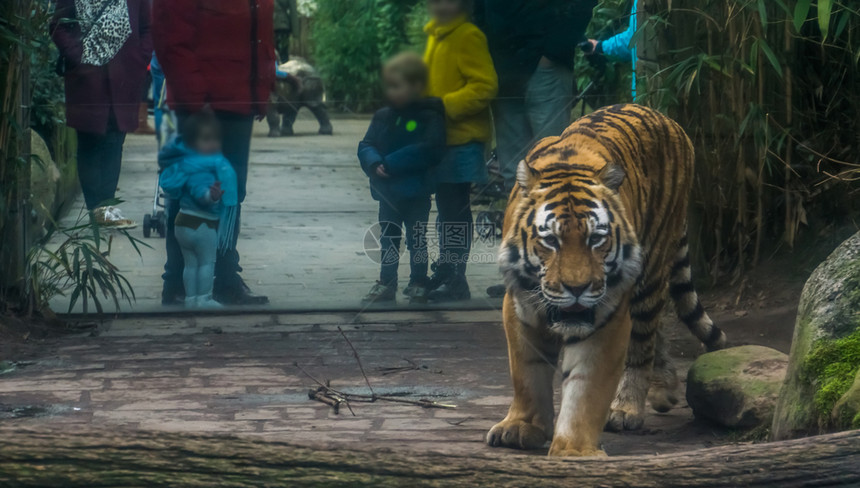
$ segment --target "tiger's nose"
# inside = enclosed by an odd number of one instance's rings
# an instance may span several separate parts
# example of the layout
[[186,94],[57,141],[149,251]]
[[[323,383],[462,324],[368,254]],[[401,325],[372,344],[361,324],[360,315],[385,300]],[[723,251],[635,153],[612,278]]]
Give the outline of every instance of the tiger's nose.
[[570,286],[565,284],[564,287],[575,297],[579,297],[589,288],[590,284],[586,282],[586,284],[579,286]]

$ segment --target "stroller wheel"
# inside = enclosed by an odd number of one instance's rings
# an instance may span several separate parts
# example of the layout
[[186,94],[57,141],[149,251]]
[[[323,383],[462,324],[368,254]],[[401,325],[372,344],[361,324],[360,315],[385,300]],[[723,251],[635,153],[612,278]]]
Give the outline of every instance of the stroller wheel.
[[496,238],[501,238],[503,235],[504,222],[505,212],[501,211],[492,211],[492,218],[494,223],[495,235]]
[[495,222],[493,216],[494,212],[482,211],[477,214],[474,226],[477,233],[482,240],[487,240],[495,236],[497,232]]
[[164,238],[166,234],[166,217],[163,211],[159,211],[156,215],[154,224],[156,229],[156,231],[159,237]]
[[143,221],[143,234],[145,238],[149,238],[151,236],[152,222],[152,216],[149,214],[145,214]]

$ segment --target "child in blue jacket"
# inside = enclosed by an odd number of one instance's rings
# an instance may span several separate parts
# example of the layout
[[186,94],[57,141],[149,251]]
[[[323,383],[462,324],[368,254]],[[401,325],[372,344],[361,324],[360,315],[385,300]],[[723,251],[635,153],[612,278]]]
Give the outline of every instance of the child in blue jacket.
[[400,241],[404,231],[410,255],[410,281],[403,293],[414,302],[426,302],[428,263],[426,230],[431,204],[430,197],[433,192],[433,181],[429,170],[441,161],[446,148],[446,133],[444,107],[440,99],[422,97],[427,83],[427,69],[421,57],[412,53],[402,53],[386,63],[383,70],[384,89],[389,106],[376,112],[366,135],[358,146],[358,156],[362,169],[370,179],[371,195],[379,204],[380,246],[380,278],[363,300],[366,304],[396,300]]
[[179,201],[180,209],[175,221],[175,235],[181,249],[184,262],[183,279],[186,295],[185,304],[186,308],[220,308],[220,304],[212,298],[217,252],[228,250],[233,244],[231,238],[235,224],[238,201],[237,176],[231,165],[221,152],[221,138],[220,127],[215,116],[201,112],[188,117],[182,127],[183,139],[175,138],[160,151],[159,156],[160,175],[159,183],[168,198]]

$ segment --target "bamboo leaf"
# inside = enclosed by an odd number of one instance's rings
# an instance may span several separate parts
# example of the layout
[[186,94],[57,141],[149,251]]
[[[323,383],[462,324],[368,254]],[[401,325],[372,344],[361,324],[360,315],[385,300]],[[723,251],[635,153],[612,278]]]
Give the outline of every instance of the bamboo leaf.
[[808,17],[811,4],[811,0],[798,0],[794,12],[794,26],[797,33],[800,33],[802,27]]
[[843,13],[839,17],[839,19],[836,30],[834,33],[834,39],[838,39],[844,31],[848,24],[850,18],[848,14]]
[[775,54],[771,49],[764,39],[759,39],[758,42],[759,47],[764,55],[766,56],[772,66],[779,76],[779,77],[783,77],[783,71],[782,66],[779,61]]
[[759,17],[763,28],[767,25],[768,21],[767,10],[764,0],[758,0],[757,4],[758,8]]
[[822,42],[828,37],[830,27],[830,23],[832,12],[832,6],[833,8],[832,0],[819,0],[818,5],[818,21],[822,36]]
[[78,300],[81,292],[81,288],[79,287],[75,287],[70,297],[69,309],[68,310],[70,314],[73,311],[74,307]]

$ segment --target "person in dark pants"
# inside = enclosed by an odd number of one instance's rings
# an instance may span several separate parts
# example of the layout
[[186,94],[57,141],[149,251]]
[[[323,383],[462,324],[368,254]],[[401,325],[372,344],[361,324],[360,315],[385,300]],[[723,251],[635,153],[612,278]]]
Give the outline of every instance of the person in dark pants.
[[490,104],[497,92],[498,81],[485,36],[469,19],[470,0],[428,0],[432,20],[423,28],[429,37],[424,57],[429,69],[428,94],[442,99],[445,105],[448,149],[445,157],[435,172],[437,187],[436,198],[439,234],[439,254],[427,298],[436,302],[466,300],[471,298],[466,272],[471,246],[473,227],[470,190],[472,184],[485,182],[487,178],[484,150],[492,135]]
[[[126,132],[119,130],[115,117],[111,116],[108,121],[106,131],[102,134],[80,131],[77,135],[77,169],[86,207],[91,210],[99,208],[102,203],[114,199],[120,174],[124,142],[126,138]],[[120,224],[115,227],[125,227]]]
[[421,98],[427,83],[427,68],[418,54],[406,53],[393,57],[384,67],[383,78],[389,106],[378,111],[358,149],[358,156],[362,169],[370,179],[371,196],[379,202],[380,250],[380,278],[363,300],[364,304],[396,300],[400,243],[404,233],[410,254],[410,282],[403,292],[414,302],[426,302],[428,290],[428,263],[426,229],[430,211],[433,186],[431,168],[439,163],[445,150],[446,138],[444,107],[439,98]]
[[499,93],[493,107],[497,146],[500,168],[508,193],[512,190],[516,181],[516,169],[519,162],[533,144],[544,137],[560,135],[570,123],[574,86],[573,67],[578,43],[585,40],[585,30],[589,23],[598,0],[477,0],[475,16],[476,22],[486,35],[499,79]]
[[[178,115],[180,128],[187,115],[203,110],[211,111],[218,120],[223,130],[223,153],[237,173],[239,207],[236,212],[241,215],[241,203],[246,195],[250,143],[254,117],[264,117],[269,94],[274,87],[275,65],[273,16],[273,0],[254,0],[247,2],[232,0],[153,0],[153,30],[156,54],[166,77],[168,104]],[[224,304],[246,305],[265,304],[269,298],[253,294],[240,277],[239,254],[237,250],[239,219],[238,215],[230,251],[218,254],[213,298]],[[182,282],[183,262],[172,224],[178,211],[176,202],[168,202],[167,262],[165,266],[162,304],[180,304],[184,294]]]
[[130,228],[136,225],[132,220],[124,218],[118,208],[107,203],[115,199],[126,133],[135,131],[138,127],[138,109],[152,47],[150,31],[150,0],[119,0],[106,3],[96,0],[59,0],[50,27],[51,35],[62,57],[61,69],[64,74],[67,124],[77,130],[78,138],[77,162],[79,179],[87,208],[99,224],[116,228]]
[[296,0],[275,0],[274,21],[275,46],[278,59],[280,64],[284,63],[290,60],[290,39],[292,35],[298,31],[298,25],[299,19]]

